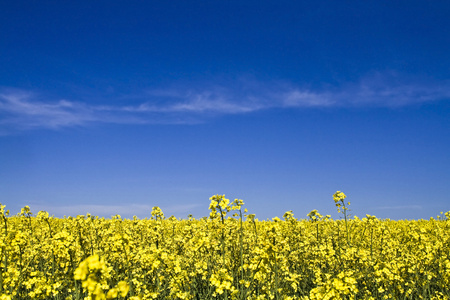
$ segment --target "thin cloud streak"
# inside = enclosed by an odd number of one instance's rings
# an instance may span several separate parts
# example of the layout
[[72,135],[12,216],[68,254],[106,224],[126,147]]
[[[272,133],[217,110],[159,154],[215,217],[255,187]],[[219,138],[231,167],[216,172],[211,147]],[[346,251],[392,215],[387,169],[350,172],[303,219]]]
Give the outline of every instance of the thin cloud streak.
[[[151,217],[152,205],[133,204],[121,205],[104,205],[98,204],[76,205],[62,206],[48,205],[39,205],[30,206],[33,213],[37,214],[38,211],[47,211],[50,215],[54,215],[58,217],[67,216],[73,216],[89,214],[93,216],[98,216],[108,218],[112,216],[118,215],[129,218],[135,216],[142,218]],[[182,215],[185,217],[195,208],[199,206],[199,204],[191,204],[189,205],[180,205],[162,206],[160,207],[166,217],[173,215]]]
[[57,128],[81,125],[96,119],[92,108],[85,104],[63,100],[53,103],[49,103],[35,100],[35,95],[21,91],[9,91],[0,93],[0,125],[12,125],[21,129],[44,128]]
[[197,123],[206,121],[211,116],[238,114],[246,114],[258,111],[279,108],[289,109],[296,108],[304,109],[338,107],[397,107],[450,99],[450,82],[419,83],[415,82],[401,82],[394,80],[389,76],[378,75],[361,79],[360,83],[346,84],[339,88],[317,91],[284,83],[241,82],[237,81],[229,85],[194,89],[181,87],[146,91],[139,97],[141,104],[125,106],[100,105],[64,100],[53,102],[39,100],[35,94],[19,90],[0,90],[0,134],[13,130],[23,130],[44,128],[49,129],[57,129],[66,127],[83,126],[93,123],[138,124],[166,123],[175,124]]
[[372,209],[381,210],[422,210],[423,208],[422,206],[418,205],[405,205],[401,206],[401,205],[399,206],[385,206],[375,207]]

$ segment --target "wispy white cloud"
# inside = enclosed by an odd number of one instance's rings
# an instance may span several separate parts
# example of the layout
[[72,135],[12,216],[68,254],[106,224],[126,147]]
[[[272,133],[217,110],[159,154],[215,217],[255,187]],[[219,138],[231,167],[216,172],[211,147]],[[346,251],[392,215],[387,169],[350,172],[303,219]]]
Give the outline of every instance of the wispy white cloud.
[[[93,123],[118,123],[135,124],[158,123],[191,123],[202,122],[211,116],[231,114],[243,114],[275,108],[282,108],[286,109],[299,108],[309,109],[319,107],[359,107],[363,106],[396,107],[431,102],[450,98],[450,81],[430,82],[407,80],[391,74],[377,74],[363,78],[357,83],[347,83],[337,87],[318,89],[300,87],[284,82],[265,82],[238,80],[219,85],[199,85],[186,87],[179,86],[162,89],[147,90],[130,97],[134,105],[95,105],[96,99],[90,103],[65,100],[49,101],[40,99],[38,95],[21,90],[5,89],[0,90],[0,131],[46,128],[55,129],[66,127],[81,126]],[[121,101],[128,100],[126,95]]]
[[95,116],[93,110],[89,105],[65,100],[60,100],[56,102],[45,102],[37,100],[34,94],[22,91],[14,90],[5,90],[0,93],[0,125],[12,125],[21,129],[40,128],[57,128],[71,126],[81,125],[94,120]]
[[[37,204],[30,207],[32,212],[35,213],[39,211],[47,211],[50,215],[54,215],[58,217],[67,216],[85,215],[88,213],[94,216],[106,217],[106,218],[117,215],[128,218],[135,216],[140,218],[151,217],[151,213],[153,205],[134,204],[120,205],[95,204],[77,205],[67,205],[61,206],[53,205]],[[163,213],[168,217],[172,215],[179,215],[186,217],[195,208],[199,206],[199,204],[189,204],[187,205],[175,205],[161,206]]]
[[422,210],[423,208],[422,206],[418,205],[398,205],[396,206],[382,206],[372,208],[375,210]]
[[360,106],[373,105],[371,106],[393,107],[397,107],[430,102],[446,99],[450,99],[450,80],[440,81],[414,80],[405,79],[400,76],[393,74],[378,74],[362,78],[358,84],[351,84],[342,89],[338,98],[349,105]]
[[209,113],[232,114],[251,112],[260,109],[265,108],[255,103],[247,103],[243,102],[241,103],[232,100],[223,95],[216,95],[208,91],[197,94],[189,95],[179,97],[179,101],[172,104],[157,105],[146,102],[137,106],[128,106],[120,108],[120,110],[138,113],[184,113]]
[[336,102],[337,98],[336,96],[328,92],[312,92],[308,90],[294,89],[287,92],[282,96],[282,100],[281,105],[283,107],[328,107],[336,105],[338,103]]

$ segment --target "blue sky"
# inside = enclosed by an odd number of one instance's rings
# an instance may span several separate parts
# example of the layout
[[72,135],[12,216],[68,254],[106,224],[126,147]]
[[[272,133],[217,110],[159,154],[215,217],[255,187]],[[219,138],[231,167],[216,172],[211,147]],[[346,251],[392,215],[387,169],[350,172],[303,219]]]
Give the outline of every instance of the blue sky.
[[14,214],[27,204],[33,211],[46,210],[58,217],[89,213],[107,217],[113,215],[149,217],[152,206],[160,206],[166,215],[202,217],[208,214],[209,197],[216,194],[243,199],[246,207],[260,219],[282,216],[285,211],[292,209],[296,217],[303,218],[313,209],[338,218],[331,196],[339,189],[348,195],[353,214],[362,217],[367,213],[381,218],[404,219],[428,218],[450,209],[450,7],[449,1],[107,1],[9,1],[2,1],[0,12],[0,201]]

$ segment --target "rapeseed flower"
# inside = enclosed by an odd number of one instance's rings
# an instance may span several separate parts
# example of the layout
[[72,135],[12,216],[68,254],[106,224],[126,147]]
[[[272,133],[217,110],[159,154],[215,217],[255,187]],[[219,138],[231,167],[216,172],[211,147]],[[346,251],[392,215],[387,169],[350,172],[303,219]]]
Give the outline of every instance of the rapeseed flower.
[[[5,206],[0,206],[2,219],[0,234],[0,299],[157,299],[347,299],[448,299],[450,280],[450,256],[447,250],[450,243],[447,217],[442,214],[440,219],[394,221],[367,215],[363,218],[336,220],[321,216],[316,209],[308,213],[306,220],[296,219],[291,211],[285,212],[283,222],[278,218],[259,221],[254,214],[242,213],[243,200],[226,201],[225,195],[214,195],[210,200],[211,218],[182,220],[173,218],[165,219],[161,210],[154,206],[150,219],[127,219],[116,215],[110,219],[100,218],[89,214],[58,219],[42,211],[36,217],[25,206],[18,215],[8,217]],[[339,191],[332,197],[343,213],[348,204],[345,194]],[[227,216],[232,211],[237,213],[238,218]]]

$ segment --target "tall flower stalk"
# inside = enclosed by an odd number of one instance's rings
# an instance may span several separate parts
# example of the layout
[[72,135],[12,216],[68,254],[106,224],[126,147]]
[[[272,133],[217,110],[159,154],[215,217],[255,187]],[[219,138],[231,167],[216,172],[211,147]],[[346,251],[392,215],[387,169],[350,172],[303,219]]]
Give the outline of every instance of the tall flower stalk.
[[337,191],[333,196],[334,201],[338,211],[338,213],[342,213],[344,216],[345,225],[346,233],[347,244],[350,245],[349,235],[348,224],[348,215],[347,211],[349,210],[348,206],[350,205],[350,202],[345,203],[345,201],[344,201],[347,196],[342,192],[341,191]]

